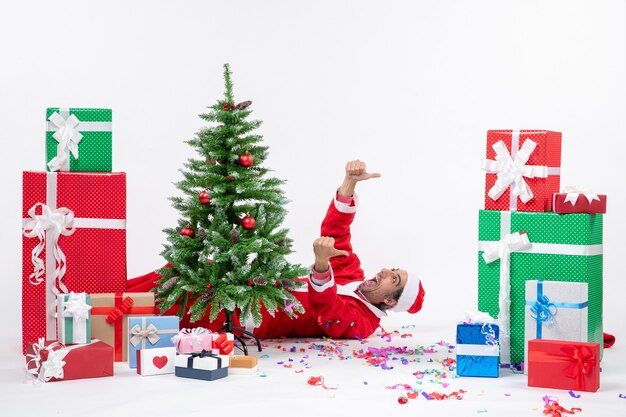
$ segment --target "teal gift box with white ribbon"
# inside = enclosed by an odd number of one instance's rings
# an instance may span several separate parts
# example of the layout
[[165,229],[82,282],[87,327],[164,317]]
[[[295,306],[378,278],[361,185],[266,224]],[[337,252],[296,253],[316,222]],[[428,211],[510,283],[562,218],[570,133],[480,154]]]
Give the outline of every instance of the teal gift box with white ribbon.
[[525,363],[528,363],[528,341],[534,339],[559,340],[581,342],[587,342],[588,338],[588,284],[586,283],[532,280],[525,283]]
[[85,293],[76,293],[72,292],[68,294],[59,294],[57,297],[57,321],[58,341],[63,344],[86,344],[91,343],[91,303],[90,296]]
[[179,316],[144,316],[142,317],[128,317],[128,338],[129,342],[128,357],[129,366],[132,370],[137,367],[137,355],[136,351],[140,349],[149,349],[165,347],[173,347],[172,337],[179,332]]
[[112,172],[112,110],[96,108],[48,108],[46,112],[46,152],[47,170],[52,172],[61,171],[84,172]]

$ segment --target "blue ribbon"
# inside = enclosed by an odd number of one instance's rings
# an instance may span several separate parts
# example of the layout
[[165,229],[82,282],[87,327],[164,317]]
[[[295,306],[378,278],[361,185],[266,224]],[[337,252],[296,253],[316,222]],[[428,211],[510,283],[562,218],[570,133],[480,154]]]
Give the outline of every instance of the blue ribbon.
[[531,317],[536,320],[536,338],[541,340],[543,322],[550,324],[556,324],[554,318],[559,308],[570,308],[581,309],[587,307],[588,303],[587,301],[579,303],[555,302],[551,302],[547,296],[543,294],[543,281],[539,280],[537,283],[537,301],[526,300],[524,304],[531,306]]

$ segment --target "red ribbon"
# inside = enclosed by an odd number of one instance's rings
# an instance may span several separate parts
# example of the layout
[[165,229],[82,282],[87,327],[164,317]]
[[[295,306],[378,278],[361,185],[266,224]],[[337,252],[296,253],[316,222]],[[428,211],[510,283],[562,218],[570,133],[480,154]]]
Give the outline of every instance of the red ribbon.
[[573,408],[569,410],[561,406],[560,406],[558,402],[547,402],[544,406],[543,414],[552,417],[562,417],[562,413],[569,414],[573,414],[577,411],[582,411],[582,408]]
[[123,316],[129,314],[154,314],[155,308],[154,306],[148,306],[132,307],[135,301],[130,297],[122,298],[124,293],[115,293],[115,298],[114,307],[93,307],[91,310],[92,315],[107,315],[106,320],[107,323],[114,326],[114,343],[115,361],[123,361]]

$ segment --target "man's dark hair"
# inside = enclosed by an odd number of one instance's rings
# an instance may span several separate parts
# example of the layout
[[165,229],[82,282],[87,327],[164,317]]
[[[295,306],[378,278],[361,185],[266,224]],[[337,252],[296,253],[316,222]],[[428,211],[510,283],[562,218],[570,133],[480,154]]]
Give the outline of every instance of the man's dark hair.
[[[385,296],[386,297],[394,299],[396,301],[398,301],[402,293],[404,288],[402,288],[394,292],[386,293]],[[387,304],[383,301],[382,301],[375,306],[382,311],[385,311],[393,307]]]

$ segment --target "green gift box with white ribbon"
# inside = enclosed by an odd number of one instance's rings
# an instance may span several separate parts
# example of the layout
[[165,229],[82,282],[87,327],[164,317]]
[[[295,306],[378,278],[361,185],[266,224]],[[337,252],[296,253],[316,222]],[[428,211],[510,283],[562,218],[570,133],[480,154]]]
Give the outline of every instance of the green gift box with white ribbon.
[[91,343],[91,300],[90,295],[84,293],[76,293],[72,292],[68,294],[59,294],[57,297],[57,323],[58,341],[63,344],[87,344]]
[[478,309],[500,319],[501,363],[518,363],[524,361],[525,313],[525,282],[532,280],[545,280],[567,282],[582,282],[588,284],[588,342],[603,343],[602,315],[602,214],[565,214],[534,212],[519,212],[479,210],[478,300]]
[[46,158],[48,171],[97,172],[112,172],[112,109],[80,108],[48,108],[46,112]]

